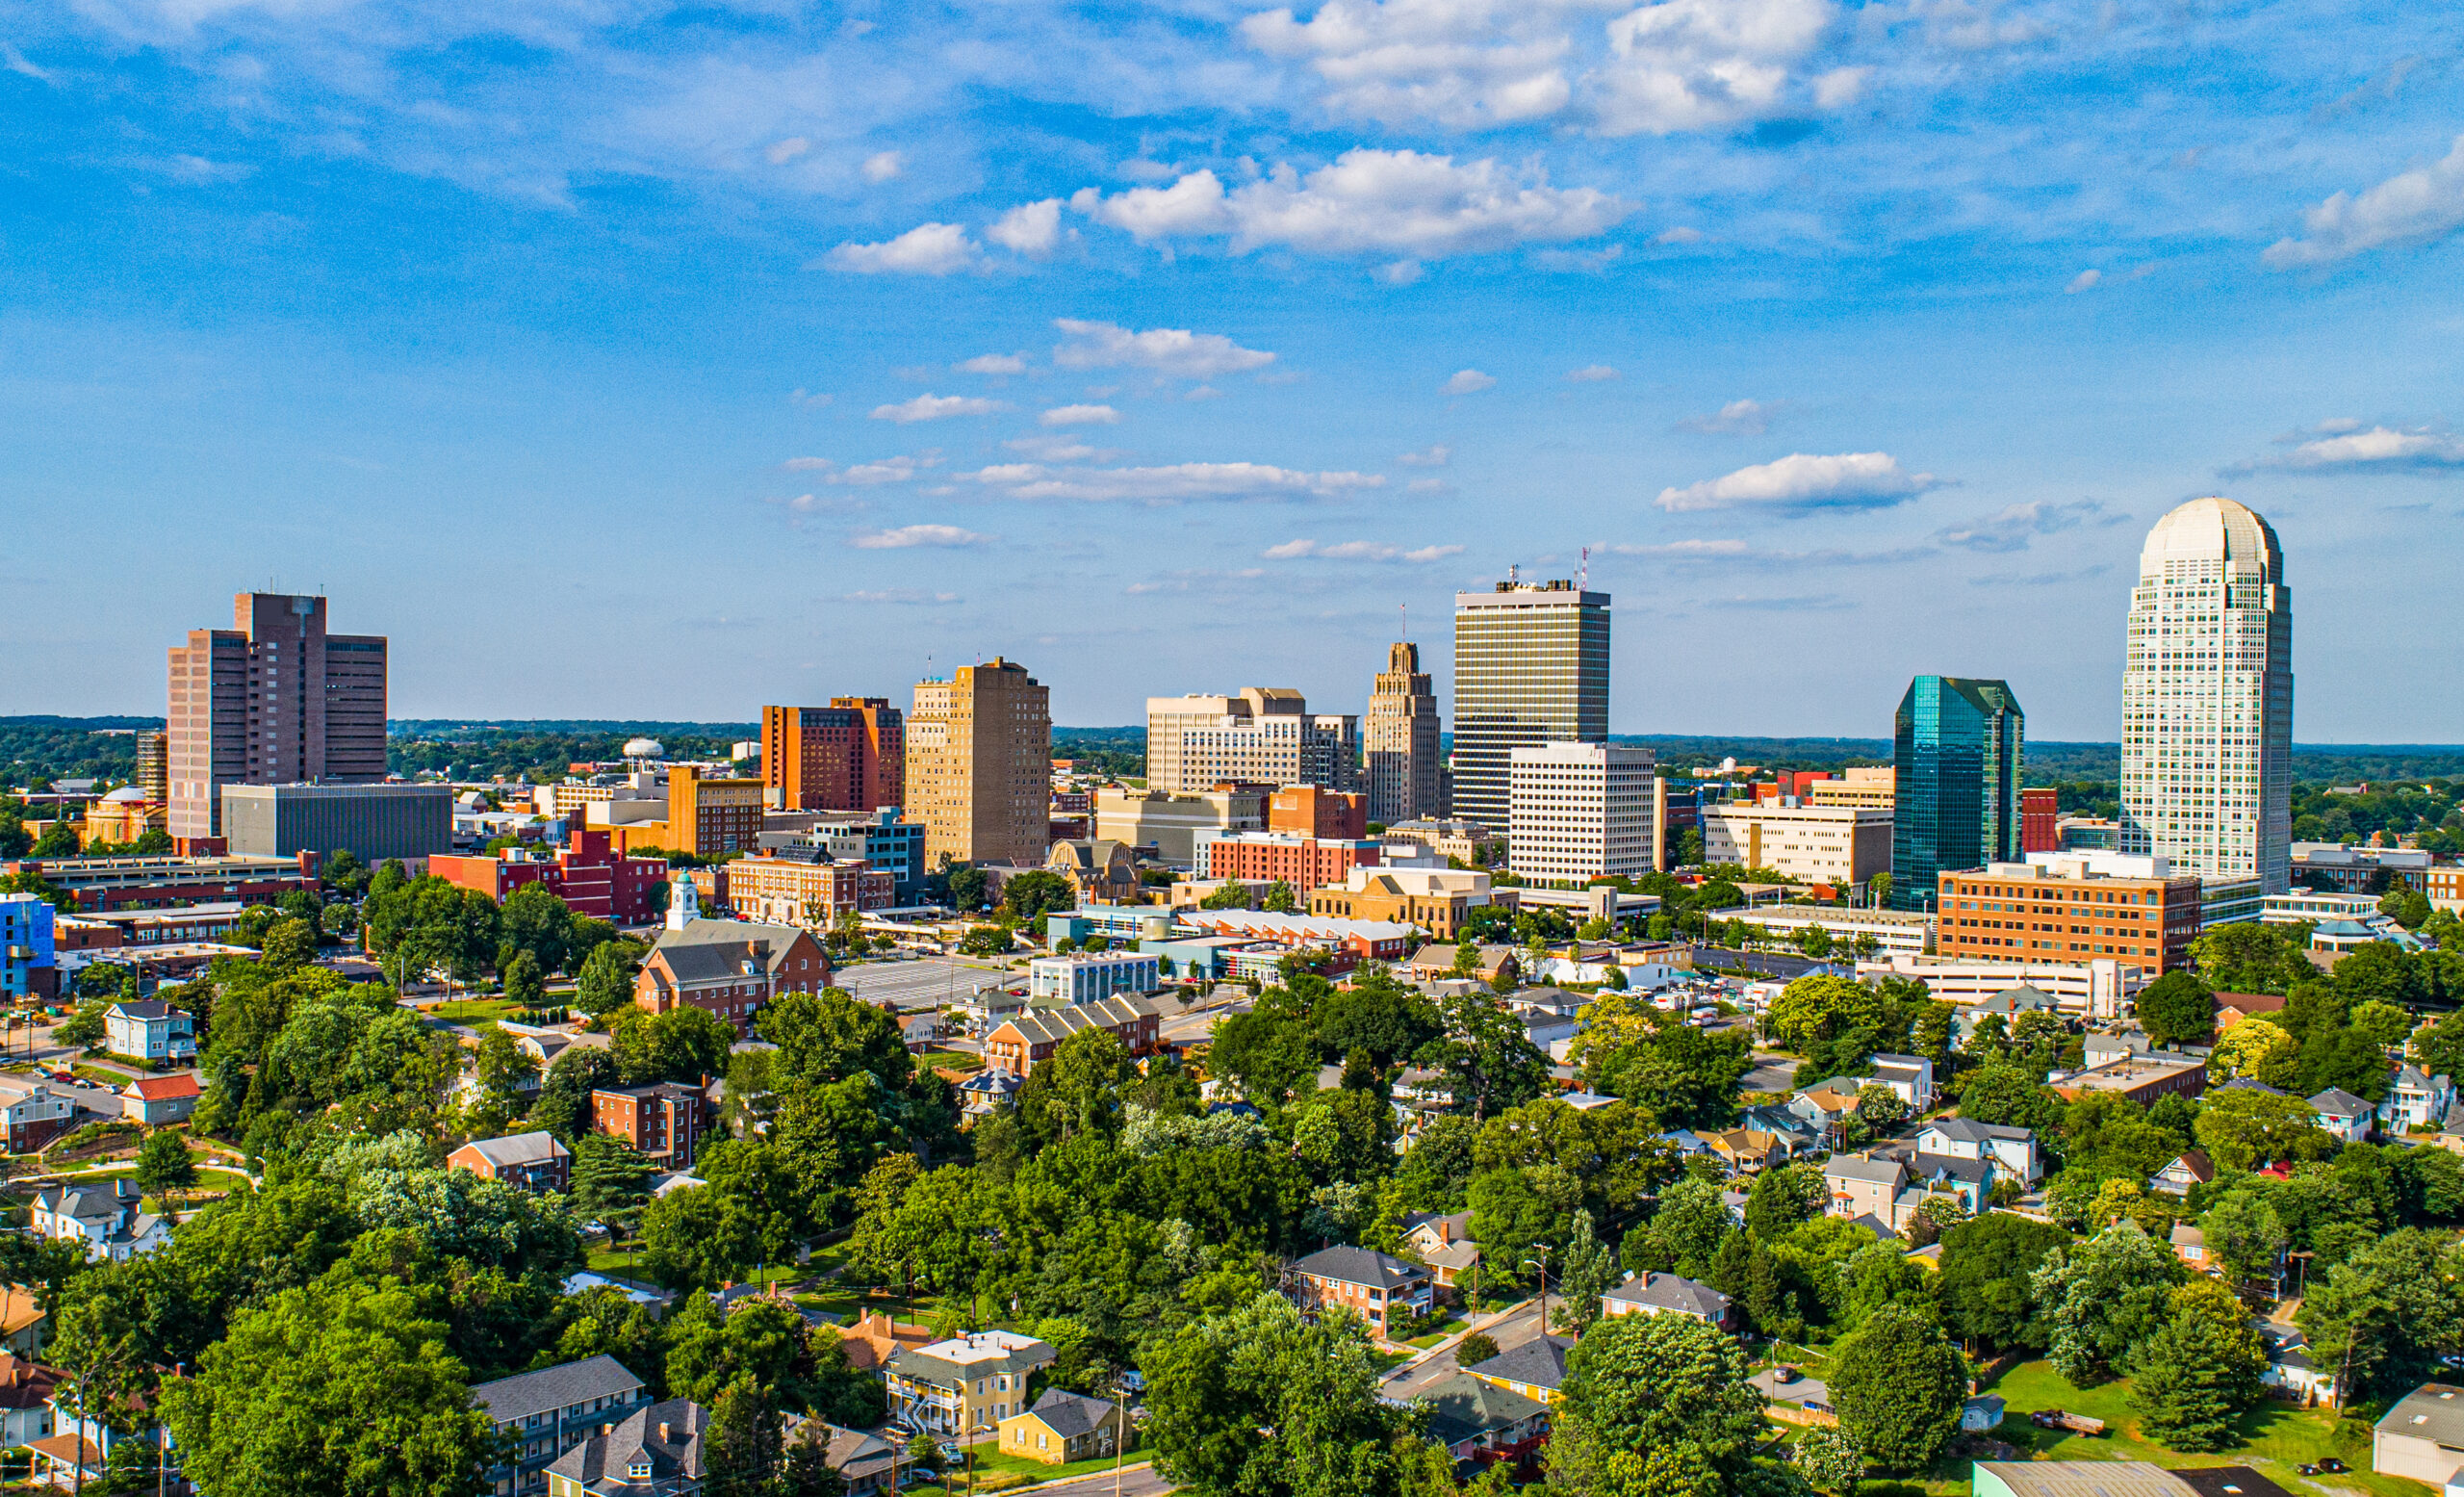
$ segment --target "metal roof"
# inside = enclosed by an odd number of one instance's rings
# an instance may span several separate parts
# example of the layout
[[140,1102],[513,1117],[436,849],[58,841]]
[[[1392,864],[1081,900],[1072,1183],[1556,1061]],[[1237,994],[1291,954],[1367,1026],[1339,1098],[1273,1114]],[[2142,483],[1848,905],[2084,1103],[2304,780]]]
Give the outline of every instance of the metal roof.
[[2443,1446],[2464,1448],[2464,1388],[2431,1381],[2421,1386],[2392,1407],[2375,1427],[2381,1432],[2429,1439]]

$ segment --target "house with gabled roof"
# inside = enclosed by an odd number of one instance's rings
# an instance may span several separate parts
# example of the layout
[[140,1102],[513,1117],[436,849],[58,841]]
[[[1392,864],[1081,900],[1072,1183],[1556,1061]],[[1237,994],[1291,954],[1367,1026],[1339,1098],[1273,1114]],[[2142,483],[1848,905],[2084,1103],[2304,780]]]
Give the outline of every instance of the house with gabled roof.
[[1133,1056],[1150,1055],[1158,1046],[1159,1013],[1153,1004],[1141,997],[1117,995],[1062,1009],[1030,1009],[1012,1016],[983,1038],[983,1052],[988,1064],[1023,1078],[1055,1052],[1063,1041],[1083,1029],[1101,1028],[1111,1031]]
[[1484,1466],[1501,1462],[1517,1465],[1528,1459],[1545,1442],[1549,1429],[1549,1409],[1541,1403],[1458,1371],[1425,1387],[1412,1402],[1425,1410],[1427,1435],[1458,1462],[1470,1460]]
[[1926,1122],[1916,1132],[1917,1152],[1982,1160],[1991,1165],[1995,1177],[2013,1179],[2023,1187],[2032,1187],[2043,1174],[2043,1160],[2034,1132],[2027,1128],[1987,1123],[1957,1117]]
[[778,995],[791,992],[817,994],[831,985],[832,968],[824,949],[811,933],[795,926],[729,919],[692,918],[662,931],[635,979],[634,1003],[654,1015],[685,1005],[699,1007],[733,1023],[742,1037],[751,1038],[754,1015]]
[[1381,1338],[1391,1339],[1406,1321],[1428,1315],[1434,1303],[1433,1272],[1427,1267],[1357,1246],[1331,1246],[1295,1262],[1292,1297],[1301,1311],[1312,1314],[1346,1308],[1364,1319]]
[[588,1437],[624,1419],[649,1400],[642,1381],[611,1356],[602,1355],[472,1386],[472,1407],[487,1413],[512,1444],[512,1458],[491,1470],[488,1480],[498,1497],[525,1497],[547,1489],[549,1465]]
[[2451,1078],[2446,1074],[2431,1075],[2408,1062],[2396,1068],[2390,1081],[2387,1096],[2377,1106],[2376,1119],[2381,1132],[2392,1136],[2401,1134],[2414,1127],[2436,1127],[2446,1117],[2456,1094]]
[[2169,1162],[2149,1179],[2149,1189],[2160,1193],[2185,1197],[2194,1186],[2211,1182],[2216,1176],[2215,1166],[2202,1149],[2190,1149]]
[[121,1090],[119,1095],[125,1119],[146,1125],[157,1126],[189,1120],[202,1095],[195,1072],[184,1071],[169,1075],[140,1077]]
[[1402,1220],[1402,1241],[1424,1265],[1428,1268],[1438,1285],[1450,1288],[1479,1258],[1478,1247],[1470,1237],[1471,1212],[1454,1213],[1411,1213]]
[[170,1218],[141,1211],[141,1193],[133,1180],[123,1174],[103,1185],[64,1185],[45,1188],[37,1194],[31,1206],[30,1226],[39,1236],[82,1242],[90,1258],[121,1261],[155,1251],[168,1242],[172,1231]]
[[2360,1142],[2365,1138],[2374,1113],[2374,1104],[2340,1088],[2331,1087],[2308,1098],[2308,1104],[2318,1116],[2318,1125],[2344,1142]]
[[1730,1297],[1701,1283],[1671,1273],[1646,1271],[1632,1276],[1602,1297],[1604,1316],[1633,1314],[1678,1314],[1690,1316],[1732,1332],[1738,1328],[1739,1316]]
[[998,1446],[1002,1453],[1052,1465],[1116,1456],[1135,1446],[1137,1434],[1118,1404],[1056,1388],[1047,1388],[1031,1407],[999,1422]]
[[546,1467],[548,1497],[688,1497],[703,1490],[710,1473],[707,1444],[711,1411],[689,1400],[674,1399],[639,1408],[605,1433],[588,1435]]
[[552,1132],[534,1131],[466,1143],[447,1155],[446,1167],[496,1179],[534,1194],[562,1193],[568,1188],[571,1153]]
[[1553,1402],[1565,1379],[1567,1355],[1576,1344],[1575,1338],[1542,1334],[1502,1351],[1498,1355],[1463,1369],[1468,1375],[1545,1406]]

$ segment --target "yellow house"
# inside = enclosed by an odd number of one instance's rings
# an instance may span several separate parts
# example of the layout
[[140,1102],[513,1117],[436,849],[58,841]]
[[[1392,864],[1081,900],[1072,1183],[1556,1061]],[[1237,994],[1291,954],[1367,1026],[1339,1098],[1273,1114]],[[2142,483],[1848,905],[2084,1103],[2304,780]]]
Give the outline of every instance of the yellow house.
[[1136,1430],[1125,1425],[1120,1408],[1113,1403],[1058,1389],[1047,1389],[1029,1409],[1000,1421],[999,1447],[1003,1453],[1051,1464],[1111,1457],[1136,1445]]
[[892,1420],[937,1434],[962,1436],[999,1428],[1001,1421],[1025,1410],[1029,1374],[1056,1359],[1053,1348],[1032,1337],[995,1329],[893,1352],[885,1369]]

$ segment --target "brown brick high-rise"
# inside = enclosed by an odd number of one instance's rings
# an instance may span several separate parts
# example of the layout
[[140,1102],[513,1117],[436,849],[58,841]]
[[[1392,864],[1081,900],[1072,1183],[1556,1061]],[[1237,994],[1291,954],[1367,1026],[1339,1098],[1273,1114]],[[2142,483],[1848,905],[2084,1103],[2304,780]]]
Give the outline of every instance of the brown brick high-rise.
[[908,818],[927,825],[926,858],[930,864],[945,852],[961,862],[1042,865],[1048,851],[1051,734],[1048,690],[1018,664],[996,657],[992,661],[955,670],[950,680],[918,682],[908,728]]
[[763,780],[779,810],[870,811],[904,804],[904,719],[901,711],[881,698],[835,697],[827,709],[765,706],[762,710]]
[[233,629],[190,631],[187,644],[169,649],[167,704],[169,830],[175,839],[221,836],[219,790],[224,784],[376,783],[386,775],[387,639],[327,633],[324,597],[245,593],[235,597]]

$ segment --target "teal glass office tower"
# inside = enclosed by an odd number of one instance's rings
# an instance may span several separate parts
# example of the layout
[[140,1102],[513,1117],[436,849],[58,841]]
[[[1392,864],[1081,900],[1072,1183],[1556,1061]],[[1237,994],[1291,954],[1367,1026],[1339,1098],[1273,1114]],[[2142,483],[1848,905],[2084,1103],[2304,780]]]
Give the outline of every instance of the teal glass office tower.
[[2022,861],[2019,787],[2023,747],[2023,711],[2004,681],[1920,676],[1913,680],[1895,714],[1894,761],[1896,779],[1891,904],[1913,911],[1931,907],[1941,872],[1973,869],[1990,863]]

